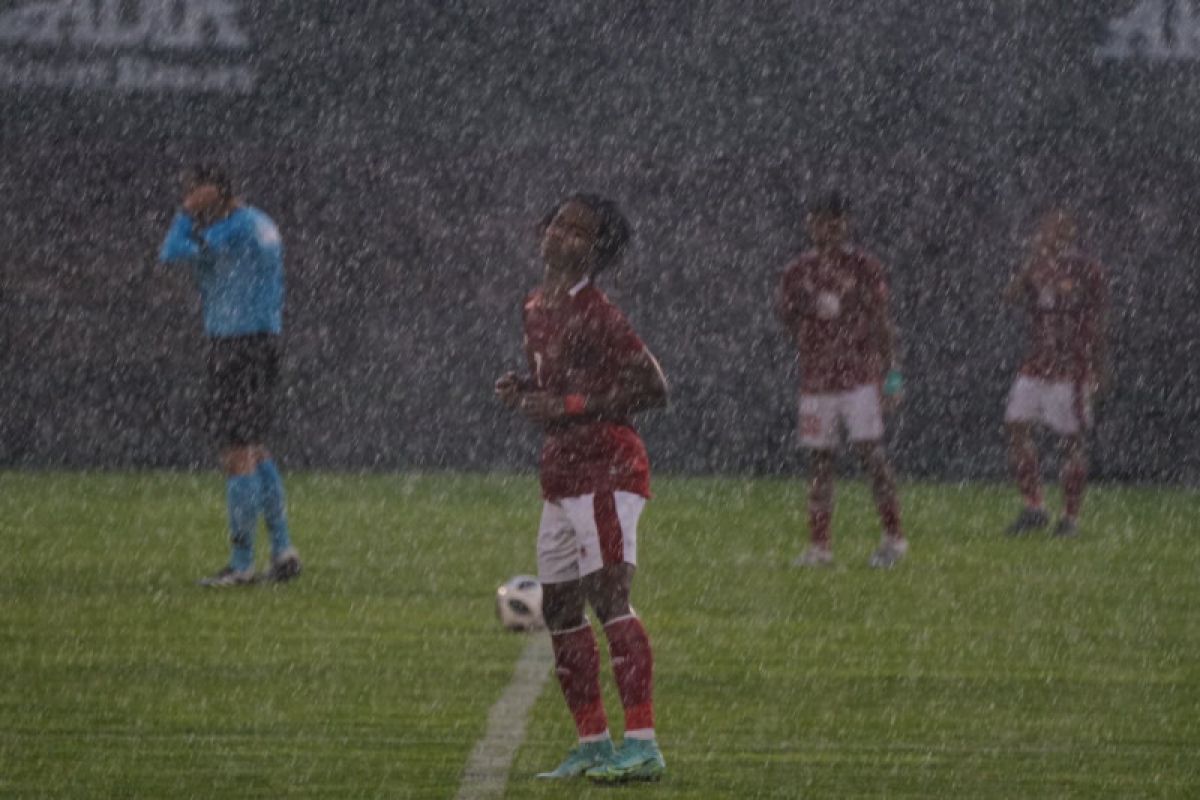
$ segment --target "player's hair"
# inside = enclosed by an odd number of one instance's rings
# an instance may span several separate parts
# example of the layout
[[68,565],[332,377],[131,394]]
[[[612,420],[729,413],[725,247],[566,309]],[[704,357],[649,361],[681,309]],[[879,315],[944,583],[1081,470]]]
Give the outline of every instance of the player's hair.
[[596,194],[588,193],[575,193],[561,200],[542,220],[541,229],[544,230],[563,207],[572,202],[580,203],[590,209],[600,219],[595,248],[596,252],[596,264],[592,273],[593,277],[613,265],[619,262],[632,235],[632,229],[630,224],[614,201]]
[[836,190],[832,190],[818,195],[809,203],[809,213],[814,216],[828,216],[838,218],[849,216],[851,210],[851,205],[848,198],[842,193]]
[[215,186],[223,200],[227,200],[233,197],[232,181],[227,171],[220,165],[210,162],[196,162],[185,168],[183,175],[185,181],[193,185],[199,185],[210,184]]

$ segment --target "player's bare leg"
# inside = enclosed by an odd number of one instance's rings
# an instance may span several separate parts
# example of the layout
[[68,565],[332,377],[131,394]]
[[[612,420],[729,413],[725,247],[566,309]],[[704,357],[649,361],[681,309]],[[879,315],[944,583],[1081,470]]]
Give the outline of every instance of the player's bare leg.
[[1038,454],[1034,443],[1030,424],[1025,422],[1013,422],[1007,424],[1009,440],[1009,460],[1023,503],[1022,511],[1014,522],[1007,528],[1007,533],[1015,535],[1042,528],[1048,523],[1049,518],[1043,506],[1043,492],[1041,482]]
[[1085,448],[1080,434],[1063,437],[1061,444],[1063,455],[1063,461],[1060,473],[1060,481],[1064,497],[1064,512],[1054,530],[1054,535],[1062,537],[1071,537],[1078,534],[1078,516],[1081,509],[1087,478],[1087,464]]
[[892,566],[904,557],[908,549],[901,523],[899,502],[895,478],[882,444],[877,442],[856,442],[854,448],[868,476],[875,504],[883,526],[883,536],[880,546],[871,556],[869,564],[874,567],[884,568]]
[[640,619],[634,613],[629,602],[635,567],[628,563],[609,564],[584,577],[582,582],[585,595],[603,624],[611,661],[625,716],[625,733],[621,749],[611,761],[588,770],[585,775],[593,780],[603,782],[622,782],[632,780],[658,780],[665,771],[665,762],[655,739],[653,698],[653,654],[649,639]]
[[588,769],[608,762],[614,754],[601,694],[599,675],[600,662],[597,644],[592,628],[584,613],[586,596],[580,580],[543,584],[543,613],[551,638],[555,662],[555,672],[566,702],[576,725],[579,743],[554,770],[537,774],[542,779],[567,779],[581,776]]

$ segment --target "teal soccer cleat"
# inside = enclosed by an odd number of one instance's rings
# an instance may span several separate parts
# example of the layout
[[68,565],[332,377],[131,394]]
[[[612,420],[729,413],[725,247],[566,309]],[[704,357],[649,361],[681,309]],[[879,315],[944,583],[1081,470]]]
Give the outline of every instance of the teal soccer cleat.
[[605,739],[598,741],[581,743],[570,751],[564,761],[554,770],[537,774],[537,778],[550,780],[575,778],[580,776],[589,770],[602,767],[610,762],[616,754],[614,747],[610,739]]
[[626,739],[616,756],[606,763],[587,770],[585,776],[596,783],[618,783],[630,781],[658,781],[666,772],[665,761],[655,740]]

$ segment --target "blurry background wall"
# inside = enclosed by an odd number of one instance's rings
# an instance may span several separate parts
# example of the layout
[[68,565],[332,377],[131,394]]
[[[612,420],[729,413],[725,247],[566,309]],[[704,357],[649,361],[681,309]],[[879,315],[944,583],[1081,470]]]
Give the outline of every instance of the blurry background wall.
[[153,259],[176,202],[178,166],[201,157],[228,162],[246,198],[278,220],[288,249],[286,413],[275,448],[290,467],[479,469],[533,465],[538,437],[492,401],[493,377],[520,364],[520,299],[540,277],[533,224],[558,196],[582,188],[616,197],[638,229],[623,271],[603,281],[661,359],[673,385],[673,408],[641,424],[657,467],[680,472],[789,472],[802,462],[791,446],[796,374],[792,351],[769,312],[778,273],[803,245],[802,206],[814,191],[839,186],[854,198],[858,239],[889,263],[909,389],[907,406],[889,433],[899,465],[911,475],[977,477],[1003,474],[1002,405],[1023,345],[1023,319],[998,301],[1039,206],[1062,199],[1081,211],[1088,245],[1112,270],[1115,389],[1099,408],[1094,470],[1110,478],[1194,481],[1200,474],[1197,253],[1200,7],[1187,0],[1063,0],[1003,3],[797,2],[311,2],[307,0],[0,0],[0,465],[94,467],[210,465],[213,456],[199,419],[203,374],[198,303],[186,274],[154,268]]

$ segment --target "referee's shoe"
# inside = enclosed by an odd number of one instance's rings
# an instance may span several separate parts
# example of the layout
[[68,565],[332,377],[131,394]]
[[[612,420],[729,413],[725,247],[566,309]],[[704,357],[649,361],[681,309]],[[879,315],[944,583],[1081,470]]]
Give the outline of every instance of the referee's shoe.
[[230,566],[226,566],[213,575],[202,578],[198,582],[199,586],[214,588],[230,587],[248,585],[255,582],[255,575],[253,570],[237,570]]
[[294,579],[299,576],[302,570],[302,563],[295,548],[290,547],[273,558],[270,567],[257,577],[259,581],[270,583],[284,583]]

